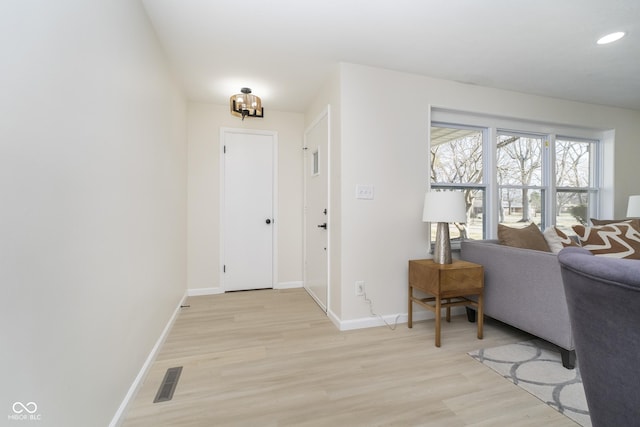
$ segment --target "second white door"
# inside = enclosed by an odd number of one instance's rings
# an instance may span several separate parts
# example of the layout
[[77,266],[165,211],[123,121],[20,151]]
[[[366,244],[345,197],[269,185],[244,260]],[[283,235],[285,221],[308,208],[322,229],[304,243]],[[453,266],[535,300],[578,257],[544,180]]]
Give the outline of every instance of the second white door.
[[223,144],[223,191],[224,195],[223,208],[223,234],[222,261],[223,265],[222,280],[225,291],[272,288],[274,281],[274,231],[275,227],[274,208],[274,165],[276,138],[275,133],[250,131],[239,129],[223,129],[221,133]]

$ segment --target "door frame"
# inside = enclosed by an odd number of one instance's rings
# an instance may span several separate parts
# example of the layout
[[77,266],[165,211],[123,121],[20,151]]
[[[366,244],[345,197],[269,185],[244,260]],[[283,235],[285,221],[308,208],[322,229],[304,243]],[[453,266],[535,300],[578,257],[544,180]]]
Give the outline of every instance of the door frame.
[[273,141],[272,164],[272,216],[273,220],[272,225],[272,287],[276,287],[278,276],[277,268],[278,264],[278,206],[277,202],[278,198],[278,133],[273,131],[225,127],[221,127],[219,135],[219,167],[220,171],[219,204],[219,280],[220,286],[225,293],[225,274],[224,270],[225,252],[225,225],[224,221],[225,211],[225,156],[224,158],[225,136],[229,133],[271,136]]
[[[303,144],[304,153],[303,182],[303,282],[303,286],[306,291],[307,275],[307,227],[308,223],[307,206],[307,183],[310,164],[310,154],[307,148],[307,134],[326,117],[327,123],[327,152],[321,156],[326,159],[327,165],[327,175],[326,179],[327,189],[327,198],[326,202],[327,214],[327,222],[329,226],[327,232],[327,269],[326,273],[327,281],[327,298],[325,312],[330,314],[331,306],[331,247],[332,225],[331,186],[331,124],[330,105],[327,105],[309,125],[304,131]],[[316,299],[311,293],[307,292],[314,300]],[[316,301],[321,308],[322,306],[321,301]]]

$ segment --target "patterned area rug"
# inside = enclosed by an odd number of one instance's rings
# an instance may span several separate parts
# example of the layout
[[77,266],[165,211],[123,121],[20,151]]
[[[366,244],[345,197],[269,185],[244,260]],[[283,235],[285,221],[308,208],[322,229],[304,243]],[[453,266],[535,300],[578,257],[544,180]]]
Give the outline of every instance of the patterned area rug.
[[562,366],[561,357],[558,349],[545,341],[534,340],[492,348],[477,350],[467,353],[472,357],[492,369],[582,426],[591,427],[591,423],[578,367],[573,370],[566,369]]

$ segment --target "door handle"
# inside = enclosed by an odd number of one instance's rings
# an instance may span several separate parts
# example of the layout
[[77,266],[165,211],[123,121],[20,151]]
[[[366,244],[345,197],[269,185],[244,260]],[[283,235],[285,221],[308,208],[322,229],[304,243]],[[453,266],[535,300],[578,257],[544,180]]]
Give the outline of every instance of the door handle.
[[272,220],[271,222],[271,219],[266,219],[266,224],[271,224]]
[[326,231],[327,227],[327,223],[324,223],[317,226],[319,228],[324,228]]

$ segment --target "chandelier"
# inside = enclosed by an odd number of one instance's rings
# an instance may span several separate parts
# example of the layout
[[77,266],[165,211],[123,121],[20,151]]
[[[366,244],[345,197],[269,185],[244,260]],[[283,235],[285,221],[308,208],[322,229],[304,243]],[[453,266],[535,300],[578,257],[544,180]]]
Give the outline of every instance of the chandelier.
[[258,96],[251,94],[251,89],[246,87],[241,89],[241,94],[236,94],[230,97],[230,102],[231,114],[238,117],[242,117],[242,121],[246,117],[256,117],[263,118],[263,109],[261,104],[261,100]]

